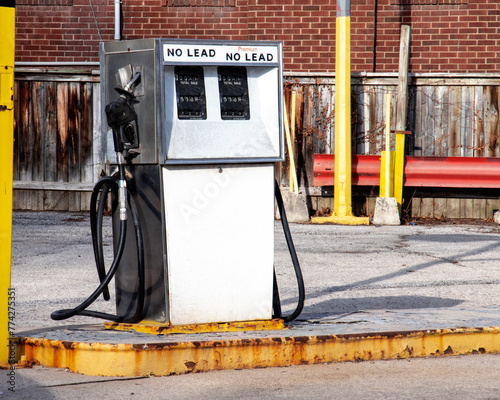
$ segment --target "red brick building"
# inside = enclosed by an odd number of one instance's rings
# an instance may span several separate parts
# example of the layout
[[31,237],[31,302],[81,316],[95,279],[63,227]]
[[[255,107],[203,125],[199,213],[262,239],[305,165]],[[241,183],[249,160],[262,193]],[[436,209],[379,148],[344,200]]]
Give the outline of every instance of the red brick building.
[[[410,25],[412,29],[410,63],[409,70],[413,72],[500,72],[500,3],[496,0],[351,0],[351,25],[352,71],[380,72],[397,71],[399,48],[400,24]],[[284,42],[285,70],[297,72],[333,72],[335,60],[335,34],[336,0],[121,0],[121,39],[157,37],[247,40],[279,40]],[[100,41],[114,41],[115,25],[115,5],[113,0],[16,0],[16,62],[79,62],[98,61],[98,45]]]
[[[411,25],[407,126],[412,135],[408,137],[407,154],[418,156],[500,157],[500,1],[494,0],[351,0],[352,132],[352,153],[378,155],[382,149],[386,94],[391,93],[395,104],[398,70],[401,25]],[[100,118],[99,42],[115,40],[115,0],[17,0],[15,109],[14,208],[19,209],[42,210],[87,210],[92,185],[105,170],[103,123]],[[117,32],[122,39],[157,37],[238,40],[283,40],[287,89],[285,96],[291,114],[291,107],[287,95],[292,87],[297,91],[296,126],[297,169],[299,173],[299,186],[308,188],[311,212],[332,207],[330,197],[322,197],[319,188],[313,186],[313,155],[334,152],[334,96],[336,0],[121,0],[120,28]],[[493,210],[498,209],[498,193],[494,199],[437,198],[429,193],[421,199],[413,193],[413,215],[422,216],[491,218]],[[289,168],[287,162],[282,164],[281,185],[288,186]],[[365,215],[371,211],[367,201],[363,206]]]

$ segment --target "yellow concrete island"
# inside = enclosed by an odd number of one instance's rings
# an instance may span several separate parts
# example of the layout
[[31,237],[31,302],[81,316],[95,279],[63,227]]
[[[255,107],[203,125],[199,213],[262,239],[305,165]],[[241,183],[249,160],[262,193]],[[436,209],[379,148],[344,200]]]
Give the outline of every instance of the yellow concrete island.
[[293,335],[292,331],[258,336],[203,338],[189,339],[179,335],[174,341],[102,343],[96,342],[76,342],[28,337],[19,339],[18,348],[26,363],[55,368],[67,368],[71,371],[87,375],[114,376],[158,376],[228,369],[246,369],[352,361],[393,359],[471,354],[492,354],[500,352],[500,327],[476,328],[444,329],[404,332],[380,332],[336,335],[325,332],[319,335],[307,331],[300,335]]

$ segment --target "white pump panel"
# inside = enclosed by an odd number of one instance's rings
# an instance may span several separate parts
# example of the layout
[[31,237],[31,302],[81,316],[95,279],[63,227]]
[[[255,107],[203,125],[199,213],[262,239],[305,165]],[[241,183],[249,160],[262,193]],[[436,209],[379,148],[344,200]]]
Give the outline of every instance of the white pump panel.
[[175,325],[184,324],[272,319],[272,309],[274,234],[274,165],[221,165],[217,166],[169,166],[163,168],[164,187],[171,189],[165,191],[165,214],[167,239],[168,290],[170,309],[170,322]]

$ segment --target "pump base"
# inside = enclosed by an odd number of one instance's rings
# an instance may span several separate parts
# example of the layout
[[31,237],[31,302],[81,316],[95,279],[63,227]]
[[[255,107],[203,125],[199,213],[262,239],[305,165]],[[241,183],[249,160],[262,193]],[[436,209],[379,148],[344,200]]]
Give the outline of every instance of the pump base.
[[248,331],[277,330],[285,328],[284,320],[279,319],[273,319],[271,320],[215,323],[180,325],[175,326],[168,324],[163,324],[145,321],[135,324],[108,322],[103,323],[106,330],[131,331],[150,334],[161,335],[184,333],[184,334],[191,333],[227,332]]
[[330,223],[342,225],[369,225],[369,217],[340,216],[335,216],[333,214],[327,217],[315,217],[311,218],[311,223],[315,224]]

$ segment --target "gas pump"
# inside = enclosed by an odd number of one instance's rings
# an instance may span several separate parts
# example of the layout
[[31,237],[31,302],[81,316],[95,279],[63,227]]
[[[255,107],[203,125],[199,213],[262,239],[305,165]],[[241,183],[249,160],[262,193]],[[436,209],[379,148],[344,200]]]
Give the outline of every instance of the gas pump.
[[[64,319],[76,315],[85,315],[121,322],[150,322],[172,325],[182,325],[259,320],[282,318],[286,321],[294,320],[302,310],[305,294],[300,268],[288,226],[279,188],[275,180],[274,164],[284,159],[283,118],[282,45],[278,42],[241,42],[156,39],[101,43],[101,82],[103,118],[108,123],[108,159],[116,168],[116,173],[97,182],[91,198],[91,222],[95,258],[101,284],[87,300],[74,309],[55,311],[52,319]],[[274,266],[274,216],[275,194],[299,287],[299,299],[296,309],[288,316],[282,316]],[[114,259],[106,274],[102,246],[102,216],[111,192],[113,219]],[[86,309],[101,294],[109,300],[108,284],[115,277],[117,316]]]

